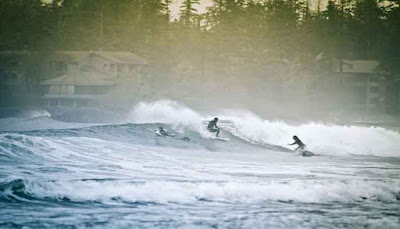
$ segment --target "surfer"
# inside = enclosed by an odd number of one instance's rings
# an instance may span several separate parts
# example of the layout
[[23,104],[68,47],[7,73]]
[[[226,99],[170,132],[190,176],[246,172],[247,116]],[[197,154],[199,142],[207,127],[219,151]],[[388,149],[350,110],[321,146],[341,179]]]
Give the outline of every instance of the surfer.
[[[163,128],[164,127],[159,127],[159,129],[157,135],[166,137],[170,137],[175,138],[175,136],[167,133]],[[190,138],[185,136],[181,138],[181,140],[186,141],[190,141]]]
[[164,127],[159,127],[159,134],[163,136],[172,136],[168,134],[163,128]]
[[220,132],[220,128],[217,126],[218,118],[215,118],[211,121],[209,121],[207,128],[210,132],[216,132],[216,136],[217,138]]
[[297,144],[299,146],[293,151],[296,151],[300,149],[303,150],[305,149],[306,145],[295,135],[294,137],[293,135],[293,139],[295,142],[291,144],[288,145],[293,145]]
[[190,138],[188,137],[184,137],[182,138],[181,139],[181,140],[186,141],[190,141]]

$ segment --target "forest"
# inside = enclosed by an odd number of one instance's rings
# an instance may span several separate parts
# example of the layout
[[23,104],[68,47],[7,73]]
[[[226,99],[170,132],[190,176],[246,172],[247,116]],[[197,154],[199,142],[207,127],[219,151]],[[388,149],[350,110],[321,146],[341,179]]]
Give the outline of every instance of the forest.
[[228,71],[233,66],[244,71],[255,71],[264,64],[279,60],[284,60],[297,65],[306,66],[320,59],[328,61],[333,58],[354,59],[374,59],[382,61],[389,71],[399,73],[400,49],[400,9],[398,0],[381,1],[373,0],[330,0],[326,3],[307,0],[214,0],[214,5],[203,14],[199,14],[194,7],[200,0],[186,0],[182,3],[179,18],[172,21],[170,6],[173,0],[54,0],[48,3],[38,0],[0,0],[0,50],[25,50],[46,53],[56,50],[89,50],[130,51],[147,58],[151,63],[155,63],[168,69],[184,61],[200,71],[206,60],[222,71]]
[[[285,82],[309,82],[329,71],[335,60],[348,59],[378,60],[381,64],[378,70],[395,79],[400,77],[400,0],[328,0],[214,0],[213,5],[201,13],[196,10],[196,5],[200,4],[200,0],[184,0],[180,6],[179,16],[175,17],[171,13],[172,0],[55,0],[51,1],[31,0],[0,0],[0,52],[19,50],[46,55],[57,50],[104,51],[115,51],[132,52],[147,59],[154,72],[166,74],[179,74],[200,79],[207,77],[227,77],[246,81],[248,76],[271,78]],[[290,68],[279,71],[276,63],[283,63]]]

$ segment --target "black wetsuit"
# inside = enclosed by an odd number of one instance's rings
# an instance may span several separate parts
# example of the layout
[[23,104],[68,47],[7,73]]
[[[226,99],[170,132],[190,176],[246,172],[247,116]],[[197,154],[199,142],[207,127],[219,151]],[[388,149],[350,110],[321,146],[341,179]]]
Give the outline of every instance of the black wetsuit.
[[163,136],[171,136],[166,132],[165,131],[163,128],[159,128],[159,134]]
[[295,142],[289,145],[293,145],[297,144],[298,145],[298,149],[297,147],[296,150],[301,149],[305,149],[306,145],[299,139],[298,138],[293,140],[295,140]]
[[213,120],[211,121],[210,121],[207,127],[207,129],[211,132],[216,132],[216,137],[218,137],[220,132],[220,130],[218,126],[217,125],[218,120]]
[[212,132],[215,132],[219,129],[217,125],[216,126],[217,121],[213,120],[209,122],[207,129]]

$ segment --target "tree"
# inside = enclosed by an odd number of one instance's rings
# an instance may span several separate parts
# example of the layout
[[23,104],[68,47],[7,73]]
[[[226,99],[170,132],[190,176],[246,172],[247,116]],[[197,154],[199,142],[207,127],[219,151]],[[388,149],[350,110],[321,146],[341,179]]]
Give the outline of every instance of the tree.
[[42,4],[40,0],[0,0],[0,50],[24,50],[37,51],[43,49],[41,48],[52,46],[51,44],[45,44],[50,40],[46,38],[48,34],[47,28],[48,29],[49,12]]
[[382,40],[381,37],[384,31],[382,20],[383,14],[384,16],[382,9],[378,5],[376,0],[365,0],[361,1],[357,1],[355,6],[354,13],[354,24],[353,29],[355,38],[355,42],[357,50],[358,55],[360,58],[375,59],[379,57],[381,48],[379,47]]
[[194,7],[194,5],[199,4],[199,0],[184,0],[181,6],[180,16],[180,20],[184,25],[189,26],[194,26],[192,25],[196,23],[195,15],[197,14],[197,10]]

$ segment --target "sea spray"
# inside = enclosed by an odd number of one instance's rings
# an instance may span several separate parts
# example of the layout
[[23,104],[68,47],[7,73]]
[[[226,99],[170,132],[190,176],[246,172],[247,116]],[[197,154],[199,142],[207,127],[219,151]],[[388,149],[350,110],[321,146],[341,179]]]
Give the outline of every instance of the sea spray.
[[[378,127],[367,127],[334,125],[319,123],[309,123],[298,125],[294,125],[288,124],[284,121],[273,121],[265,120],[254,114],[248,111],[226,110],[221,110],[221,115],[217,115],[220,119],[220,126],[226,131],[251,143],[257,143],[282,147],[287,148],[288,144],[293,142],[292,135],[297,135],[307,145],[307,149],[319,154],[326,155],[364,155],[392,157],[400,156],[400,134],[397,132]],[[212,135],[205,130],[207,123],[213,116],[207,115],[203,115],[184,105],[173,101],[164,100],[151,103],[139,103],[130,113],[129,117],[131,122],[140,123],[166,123],[170,124],[176,128],[183,125],[199,132],[203,137],[209,137]]]
[[[93,124],[81,126],[75,123],[56,122],[50,117],[29,118],[23,119],[15,117],[0,121],[7,124],[12,131],[3,130],[0,134],[0,219],[0,227],[9,228],[180,228],[339,228],[343,227],[360,228],[399,228],[400,188],[400,161],[398,155],[398,133],[384,129],[349,126],[336,126],[312,123],[300,125],[292,125],[282,121],[269,121],[247,111],[215,111],[211,114],[202,114],[182,104],[169,101],[162,101],[154,103],[141,103],[130,112],[130,120],[125,123],[98,125]],[[265,146],[274,145],[286,147],[295,133],[312,149],[317,151],[321,148],[320,156],[305,158],[295,153]],[[230,141],[217,141],[205,135],[207,121],[215,116],[219,117],[223,135],[229,136]],[[153,131],[161,125],[176,137],[157,136]],[[183,141],[181,136],[188,136],[191,141]]]

